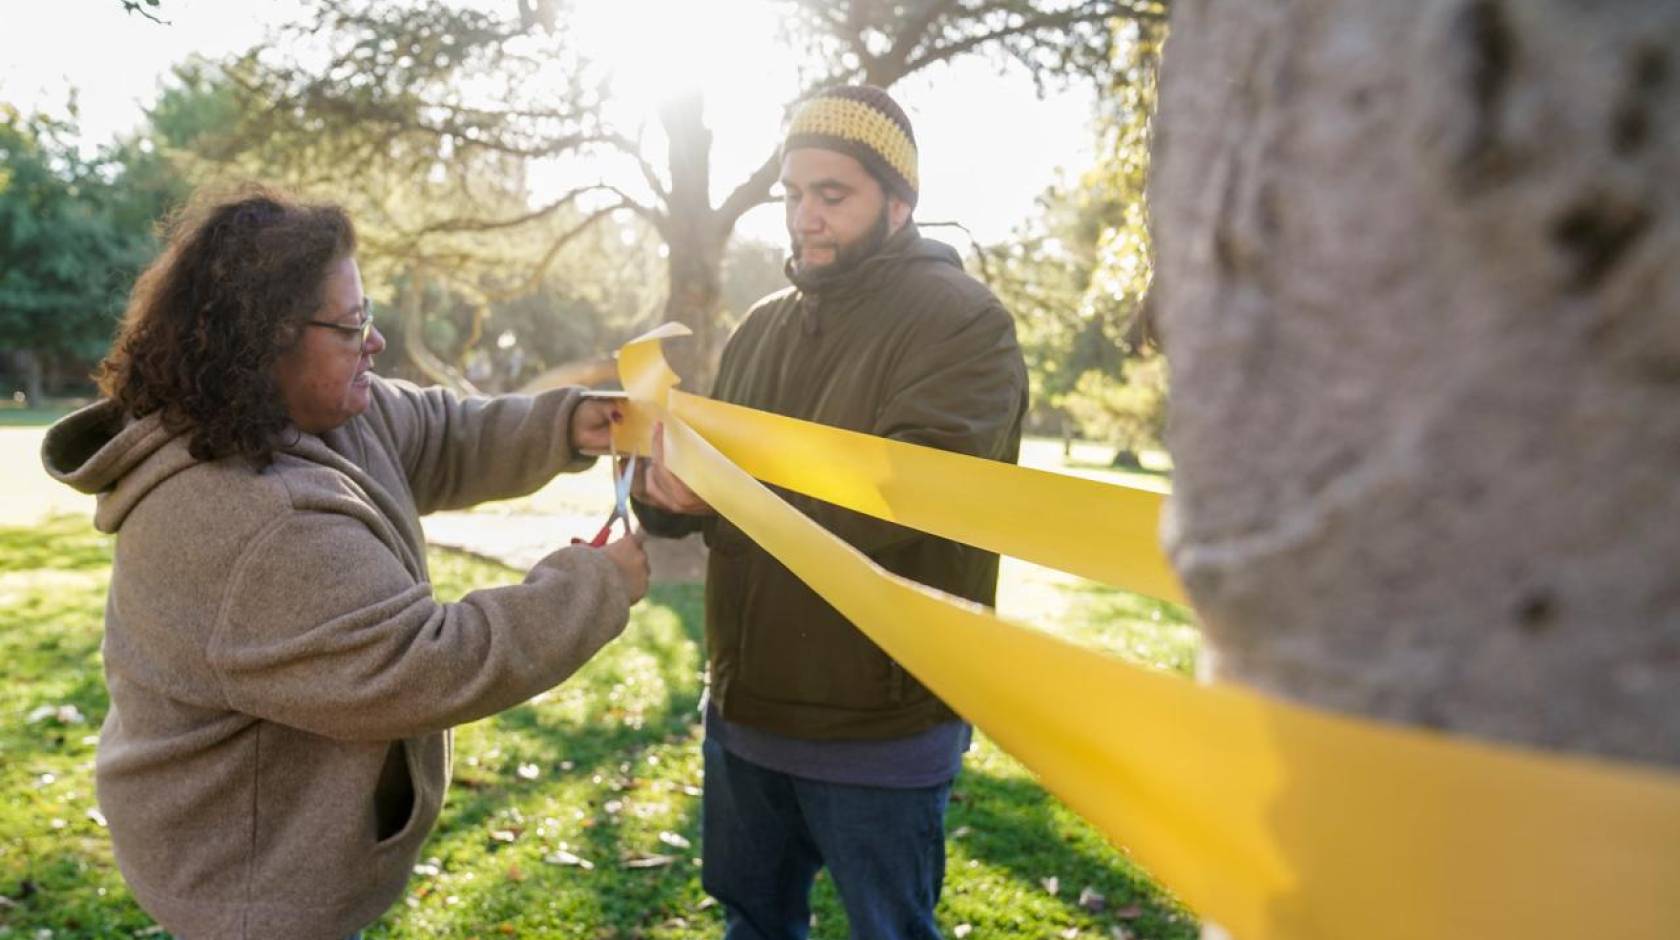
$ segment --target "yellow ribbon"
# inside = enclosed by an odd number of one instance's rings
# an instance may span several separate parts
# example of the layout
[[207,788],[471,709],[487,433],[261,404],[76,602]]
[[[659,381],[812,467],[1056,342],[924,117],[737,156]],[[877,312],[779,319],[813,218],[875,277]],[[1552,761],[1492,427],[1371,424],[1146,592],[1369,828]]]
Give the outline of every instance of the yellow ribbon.
[[890,574],[777,497],[753,476],[862,512],[1160,597],[1181,597],[1154,539],[1161,495],[1081,481],[1046,480],[1050,475],[728,406],[677,391],[658,341],[687,331],[668,325],[623,347],[619,370],[633,406],[616,444],[646,454],[654,421],[663,421],[668,465],[695,492],[801,578],[932,690],[1040,776],[1043,783],[1204,915],[1243,940],[1374,938],[1671,938],[1680,936],[1680,777],[1663,771],[1480,743],[1309,710],[1227,684],[1197,685],[1003,621],[988,610]]

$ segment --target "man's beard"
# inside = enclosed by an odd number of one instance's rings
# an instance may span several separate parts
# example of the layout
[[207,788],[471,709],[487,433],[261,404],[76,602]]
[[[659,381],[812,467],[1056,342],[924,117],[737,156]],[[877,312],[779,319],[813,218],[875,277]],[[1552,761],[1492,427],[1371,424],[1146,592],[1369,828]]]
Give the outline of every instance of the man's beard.
[[794,269],[797,274],[817,276],[825,280],[842,275],[852,270],[879,251],[888,238],[889,216],[887,205],[883,204],[877,219],[865,234],[852,242],[836,247],[834,260],[821,265],[807,265],[799,261],[800,245],[797,239],[793,240]]

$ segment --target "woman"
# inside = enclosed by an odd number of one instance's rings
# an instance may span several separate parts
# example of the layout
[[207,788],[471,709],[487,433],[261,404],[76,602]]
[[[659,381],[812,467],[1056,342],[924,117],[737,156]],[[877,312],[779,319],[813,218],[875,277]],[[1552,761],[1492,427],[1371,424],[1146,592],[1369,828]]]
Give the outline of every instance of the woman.
[[103,646],[111,706],[102,731],[95,775],[120,869],[141,905],[169,931],[188,937],[345,937],[373,921],[399,897],[448,786],[449,727],[508,708],[563,680],[622,629],[649,576],[638,537],[557,551],[535,565],[520,585],[477,591],[450,605],[432,597],[419,515],[530,492],[558,472],[584,469],[608,445],[612,406],[569,390],[472,400],[377,378],[371,368],[384,343],[362,291],[352,224],[343,211],[255,189],[220,201],[202,199],[174,220],[165,252],[137,280],[118,340],[101,371],[102,400],[61,420],[47,435],[43,457],[55,477],[98,498],[96,525],[117,535]]

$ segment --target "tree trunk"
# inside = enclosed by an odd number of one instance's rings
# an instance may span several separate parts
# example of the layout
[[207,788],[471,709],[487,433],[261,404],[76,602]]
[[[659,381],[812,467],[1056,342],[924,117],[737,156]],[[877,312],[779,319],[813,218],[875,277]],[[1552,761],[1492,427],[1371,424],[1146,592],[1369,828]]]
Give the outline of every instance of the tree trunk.
[[1596,4],[1551,0],[1300,0],[1293,2],[1175,0],[1161,88],[1152,195],[1158,296],[1171,368],[1170,439],[1176,475],[1165,542],[1206,626],[1213,673],[1322,707],[1565,750],[1680,764],[1680,232],[1680,5],[1666,0]]
[[13,352],[12,357],[14,368],[23,384],[23,390],[29,407],[36,408],[42,407],[45,399],[43,369],[39,353],[32,349],[18,349]]
[[429,349],[424,338],[426,274],[417,268],[411,272],[399,299],[403,321],[403,348],[410,360],[426,379],[435,384],[449,388],[463,395],[477,395],[481,392],[465,375],[445,362]]
[[718,354],[721,350],[722,261],[734,219],[724,220],[711,204],[709,158],[712,136],[704,122],[703,101],[697,92],[667,104],[659,113],[669,141],[670,188],[666,237],[669,290],[664,319],[684,324],[694,332],[692,342],[673,344],[667,352],[687,391],[709,394]]

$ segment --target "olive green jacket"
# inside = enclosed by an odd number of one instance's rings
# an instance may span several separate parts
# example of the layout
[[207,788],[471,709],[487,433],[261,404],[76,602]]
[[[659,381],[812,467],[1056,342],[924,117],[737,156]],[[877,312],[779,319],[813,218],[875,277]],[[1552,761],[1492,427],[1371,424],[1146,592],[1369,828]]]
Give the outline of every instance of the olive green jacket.
[[[823,424],[985,458],[1015,462],[1028,395],[1026,373],[1011,317],[988,289],[963,271],[956,251],[906,226],[858,268],[833,281],[772,294],[753,308],[723,351],[713,398]],[[908,735],[955,716],[949,709],[826,602],[725,518],[675,516],[638,505],[643,524],[654,534],[676,535],[702,527],[709,547],[706,633],[712,700],[726,719],[783,735],[812,739],[887,738]],[[780,489],[779,495],[891,572],[988,606],[995,601],[998,556]]]

